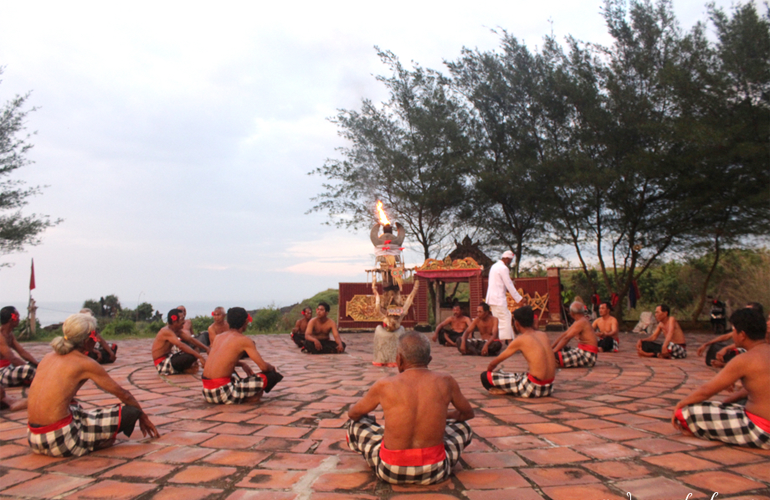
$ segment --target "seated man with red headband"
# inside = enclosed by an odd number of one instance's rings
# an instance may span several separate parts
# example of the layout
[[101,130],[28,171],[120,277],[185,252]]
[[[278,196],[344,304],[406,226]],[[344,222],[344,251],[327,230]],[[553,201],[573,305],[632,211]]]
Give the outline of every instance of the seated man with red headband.
[[[456,380],[450,374],[431,371],[428,366],[431,360],[431,342],[424,334],[412,331],[403,334],[398,338],[397,357],[398,375],[379,379],[369,390],[348,412],[347,441],[350,449],[361,454],[380,479],[392,484],[433,484],[443,481],[449,477],[462,452],[471,443],[472,431],[466,421],[474,418],[474,410],[462,393]],[[381,405],[384,413],[384,427],[368,414]],[[450,403],[455,409],[449,410]]]
[[[770,345],[765,341],[766,327],[763,317],[755,309],[745,308],[737,311],[729,318],[733,327],[732,336],[736,346],[747,351],[731,359],[716,376],[677,404],[672,419],[674,427],[686,434],[693,434],[701,439],[716,440],[732,444],[770,450],[770,365]],[[721,402],[706,400],[732,386],[739,379],[744,388],[733,393]],[[745,398],[745,405],[739,402]]]
[[[481,373],[481,384],[492,394],[506,394],[522,397],[542,397],[551,396],[556,368],[556,361],[552,353],[547,335],[541,331],[533,329],[534,319],[534,312],[530,306],[523,306],[514,310],[513,315],[516,331],[520,333],[507,347],[504,351],[488,365],[487,371]],[[528,364],[528,373],[508,373],[501,371],[494,371],[500,363],[517,352],[521,352]]]
[[[41,361],[29,391],[28,404],[28,443],[34,453],[58,457],[67,456],[80,456],[113,444],[119,431],[127,436],[131,435],[138,420],[143,436],[159,437],[159,433],[134,397],[111,378],[102,366],[85,354],[92,349],[95,343],[96,319],[87,314],[75,314],[67,318],[62,327],[63,335],[50,342],[54,352],[46,355]],[[85,410],[73,398],[87,380],[92,380],[98,387],[118,398],[124,404],[105,408]]]
[[[241,307],[235,307],[227,310],[227,321],[230,326],[229,330],[218,335],[212,345],[202,378],[204,397],[208,403],[222,404],[257,403],[264,393],[268,393],[283,377],[272,365],[264,361],[256,348],[254,341],[243,334],[252,320],[251,316]],[[263,373],[255,374],[248,364],[241,360],[244,354],[258,366]],[[234,371],[237,366],[245,372],[246,377],[242,378]]]
[[[570,306],[569,310],[574,322],[552,345],[554,355],[562,368],[581,367],[593,367],[596,363],[598,351],[598,339],[587,317],[585,305],[579,302],[573,302]],[[578,344],[577,348],[568,347],[567,345],[571,339],[578,337]]]
[[[13,331],[20,323],[20,315],[14,306],[7,306],[0,309],[0,385],[7,387],[30,385],[35,375],[38,361],[21,346],[15,337]],[[20,358],[14,354],[13,349],[22,357]]]
[[197,359],[202,365],[206,365],[203,357],[191,347],[182,340],[189,340],[189,334],[183,333],[184,317],[178,309],[172,309],[167,316],[168,324],[159,331],[152,345],[152,357],[158,373],[162,375],[170,375],[186,373],[190,374],[198,372]]

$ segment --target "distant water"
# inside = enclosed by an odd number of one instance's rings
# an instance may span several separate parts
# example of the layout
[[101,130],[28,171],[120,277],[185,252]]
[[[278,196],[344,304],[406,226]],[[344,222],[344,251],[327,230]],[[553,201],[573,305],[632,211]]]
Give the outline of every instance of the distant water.
[[[165,316],[169,310],[183,304],[188,312],[188,317],[203,316],[209,316],[215,307],[222,306],[226,308],[239,305],[248,309],[255,309],[259,307],[245,302],[241,303],[232,301],[227,302],[199,301],[184,301],[180,302],[159,301],[150,303],[158,310]],[[37,301],[37,317],[42,326],[61,323],[70,315],[78,312],[82,307],[83,302],[53,302]],[[27,316],[26,303],[13,304],[20,312],[23,319]],[[134,309],[137,303],[125,303],[121,302],[121,306]]]

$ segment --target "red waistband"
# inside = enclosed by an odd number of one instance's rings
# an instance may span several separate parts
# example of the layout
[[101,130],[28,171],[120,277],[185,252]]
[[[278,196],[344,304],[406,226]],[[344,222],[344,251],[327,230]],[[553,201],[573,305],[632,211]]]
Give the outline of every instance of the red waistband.
[[747,416],[754,424],[765,432],[770,433],[770,420],[758,416],[746,411]]
[[231,382],[231,377],[225,377],[213,379],[209,379],[202,376],[202,381],[204,389],[216,389],[227,384]]
[[3,368],[8,366],[11,364],[10,360],[4,359],[0,359],[0,368]]
[[54,423],[45,426],[37,427],[32,427],[28,422],[28,427],[31,433],[36,434],[43,434],[57,430],[63,428],[71,423],[73,418],[72,414],[69,414],[68,416]]
[[553,383],[554,379],[553,378],[549,380],[541,380],[534,376],[528,373],[527,374],[528,380],[533,383],[539,385],[547,385]]
[[598,354],[598,348],[597,346],[593,346],[586,344],[578,344],[578,348],[582,350],[590,352],[596,354]]
[[379,455],[382,460],[389,465],[402,466],[426,466],[441,462],[446,458],[446,452],[443,444],[432,447],[419,449],[393,450],[388,450],[383,444],[380,449]]
[[154,360],[154,365],[156,366],[163,362],[166,358],[167,360],[168,355],[165,355],[161,357]]

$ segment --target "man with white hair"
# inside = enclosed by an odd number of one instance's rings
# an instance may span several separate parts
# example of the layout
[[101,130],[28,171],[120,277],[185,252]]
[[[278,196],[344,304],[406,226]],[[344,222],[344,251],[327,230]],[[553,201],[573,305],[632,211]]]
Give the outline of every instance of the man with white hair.
[[[598,339],[587,317],[587,311],[585,305],[580,302],[573,302],[569,309],[571,317],[576,321],[552,344],[554,354],[561,368],[582,367],[593,367],[596,363],[598,352]],[[567,347],[568,342],[575,337],[579,338],[577,348]]]
[[489,272],[487,292],[485,301],[490,307],[493,316],[498,318],[499,340],[507,342],[514,338],[514,334],[512,324],[512,316],[507,304],[506,293],[506,289],[517,304],[524,300],[522,296],[517,291],[510,277],[510,273],[509,266],[514,258],[514,253],[508,249],[501,256],[501,260],[492,265]]
[[[380,479],[393,484],[435,484],[448,478],[461,453],[471,443],[472,431],[466,421],[474,417],[474,410],[463,395],[457,382],[450,374],[429,371],[431,343],[421,332],[406,332],[399,337],[396,361],[399,374],[378,380],[361,399],[348,412],[349,420],[346,425],[348,446],[351,450],[361,453]],[[381,405],[384,413],[384,427],[368,414]],[[449,410],[450,403],[455,409]]]
[[[119,431],[127,436],[131,435],[138,420],[143,436],[159,437],[159,433],[134,397],[111,378],[102,366],[85,354],[95,345],[96,319],[87,314],[74,314],[67,318],[62,327],[63,335],[55,338],[51,343],[54,352],[48,354],[40,361],[36,375],[29,390],[28,405],[28,443],[34,453],[58,457],[67,456],[80,456],[113,444]],[[87,380],[92,380],[98,387],[118,398],[124,405],[85,410],[74,399],[78,391]]]

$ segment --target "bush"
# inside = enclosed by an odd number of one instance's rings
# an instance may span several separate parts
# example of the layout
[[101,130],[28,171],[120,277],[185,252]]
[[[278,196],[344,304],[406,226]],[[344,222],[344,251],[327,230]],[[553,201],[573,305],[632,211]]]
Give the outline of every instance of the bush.
[[162,320],[155,320],[151,322],[145,323],[142,327],[142,333],[149,334],[155,334],[163,328],[167,324]]
[[197,316],[191,319],[193,334],[196,334],[207,330],[210,325],[214,323],[213,317],[209,316]]
[[253,321],[250,326],[251,330],[268,333],[278,331],[278,323],[283,315],[281,311],[276,308],[274,304],[272,304],[266,308],[258,310],[253,317]]
[[131,335],[137,333],[136,325],[134,321],[125,319],[118,319],[113,321],[106,325],[102,331],[103,335]]

